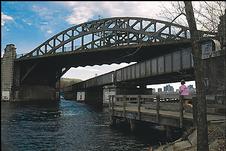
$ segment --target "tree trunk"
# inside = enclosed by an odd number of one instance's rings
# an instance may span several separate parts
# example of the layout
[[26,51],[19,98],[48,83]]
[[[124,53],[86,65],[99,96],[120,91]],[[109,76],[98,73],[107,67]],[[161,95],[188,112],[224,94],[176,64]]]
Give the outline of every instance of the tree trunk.
[[208,142],[208,127],[207,123],[206,104],[205,91],[203,75],[203,62],[201,58],[201,51],[199,41],[199,35],[196,26],[193,9],[191,1],[184,1],[185,5],[186,16],[188,23],[191,35],[192,43],[192,51],[194,64],[195,78],[196,85],[197,105],[197,151],[209,151]]

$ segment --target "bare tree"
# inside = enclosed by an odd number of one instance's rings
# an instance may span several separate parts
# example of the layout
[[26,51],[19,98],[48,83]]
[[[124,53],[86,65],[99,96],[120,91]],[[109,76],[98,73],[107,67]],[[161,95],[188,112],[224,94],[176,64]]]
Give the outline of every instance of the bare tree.
[[[197,28],[200,30],[203,30],[213,32],[217,32],[217,28],[219,23],[220,22],[219,17],[223,15],[226,6],[225,1],[196,1],[198,2],[193,2],[194,6],[194,12],[195,20],[197,24]],[[178,14],[185,13],[185,7],[183,1],[174,1],[176,2],[171,2],[169,6],[168,4],[167,7],[163,2],[161,13],[158,15],[169,21],[172,21]],[[187,26],[188,25],[186,20],[185,16],[182,16],[176,20],[175,19],[175,23],[176,23]]]
[[[188,26],[191,34],[192,46],[192,51],[194,63],[195,79],[197,91],[196,93],[198,102],[197,103],[197,141],[197,151],[209,151],[208,142],[208,130],[206,110],[205,88],[204,84],[203,71],[203,62],[201,58],[201,54],[199,42],[199,34],[197,28],[198,26],[199,30],[204,30],[212,32],[216,32],[219,22],[219,17],[224,14],[224,1],[206,2],[207,1],[201,2],[194,2],[196,6],[194,9],[191,1],[186,1],[182,2],[176,1],[178,2],[171,2],[171,6],[163,6],[163,10],[160,15],[165,17],[167,20],[172,21],[172,20],[176,23],[183,25]],[[179,14],[186,14],[183,16]],[[180,15],[180,18],[177,16]],[[177,20],[174,18],[177,17]]]
[[159,17],[163,17],[166,20],[172,22],[170,21],[175,21],[173,22],[181,25],[188,26],[186,19],[186,17],[182,15],[176,19],[174,18],[180,14],[185,14],[185,7],[183,1],[174,1],[176,2],[171,2],[169,6],[169,4],[165,5],[166,4],[162,2],[161,7],[162,8],[160,14],[159,12]]
[[218,25],[220,21],[219,18],[221,16],[224,14],[225,6],[225,1],[216,1],[212,2],[202,1],[204,2],[199,2],[199,8],[194,9],[194,11],[197,15],[196,20],[198,24],[198,25],[202,26],[200,28],[203,30],[207,30],[213,32],[217,32]]
[[[161,5],[162,9],[161,13],[159,15],[167,20],[171,22],[173,21],[178,24],[185,25],[183,26],[188,26],[191,34],[192,46],[192,51],[194,63],[195,79],[197,91],[197,119],[197,151],[209,151],[208,140],[208,130],[206,110],[205,88],[204,83],[203,73],[204,69],[203,66],[203,62],[201,58],[201,54],[199,42],[200,37],[199,36],[198,29],[213,32],[217,32],[218,28],[218,25],[220,21],[219,17],[223,15],[225,10],[226,5],[226,1],[201,1],[197,2],[185,1],[177,1],[175,2],[171,2],[171,5]],[[193,9],[192,3],[196,5]],[[179,14],[186,14],[183,16]]]
[[200,151],[207,151],[209,150],[208,143],[208,127],[207,122],[206,107],[205,90],[203,74],[203,61],[201,57],[201,54],[199,42],[199,37],[198,30],[197,30],[195,18],[191,1],[184,1],[185,7],[186,16],[189,27],[190,33],[191,33],[192,47],[192,51],[194,63],[195,78],[196,86],[197,104],[197,150]]

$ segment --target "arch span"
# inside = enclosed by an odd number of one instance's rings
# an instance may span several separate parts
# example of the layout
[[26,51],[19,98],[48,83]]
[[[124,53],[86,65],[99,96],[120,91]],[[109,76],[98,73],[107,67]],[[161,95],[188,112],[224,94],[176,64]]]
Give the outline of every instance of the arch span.
[[[132,17],[116,17],[112,18],[107,18],[83,23],[69,28],[57,34],[50,38],[33,50],[17,59],[24,59],[29,58],[46,56],[50,56],[62,53],[72,52],[76,51],[77,52],[84,52],[95,49],[117,47],[125,47],[131,45],[138,45],[142,43],[152,43],[170,41],[175,41],[179,40],[190,39],[190,35],[189,28],[184,26],[159,20],[146,18]],[[206,34],[212,34],[212,33],[200,31],[200,36],[204,36]]]

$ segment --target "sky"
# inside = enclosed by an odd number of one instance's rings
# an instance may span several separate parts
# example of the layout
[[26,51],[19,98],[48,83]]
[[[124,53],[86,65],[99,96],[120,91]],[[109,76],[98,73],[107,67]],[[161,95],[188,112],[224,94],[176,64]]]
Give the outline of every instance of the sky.
[[[42,43],[48,39],[61,31],[78,24],[86,22],[91,20],[95,20],[100,18],[117,17],[130,17],[128,16],[151,18],[155,19],[164,20],[165,18],[161,16],[161,12],[162,6],[170,6],[169,3],[171,2],[157,1],[134,1],[130,2],[126,1],[78,1],[31,1],[1,1],[1,57],[3,53],[5,46],[12,43],[16,46],[17,50],[17,54],[24,54],[30,52]],[[99,75],[124,67],[131,64],[124,63],[119,64],[105,65],[97,66],[99,65],[74,68],[71,68],[63,77],[71,78],[75,78],[85,80],[93,77]],[[175,87],[178,87],[179,83],[175,84],[171,84]],[[186,84],[194,84],[194,82]],[[159,85],[160,88],[164,85]],[[158,85],[153,87],[158,88]]]

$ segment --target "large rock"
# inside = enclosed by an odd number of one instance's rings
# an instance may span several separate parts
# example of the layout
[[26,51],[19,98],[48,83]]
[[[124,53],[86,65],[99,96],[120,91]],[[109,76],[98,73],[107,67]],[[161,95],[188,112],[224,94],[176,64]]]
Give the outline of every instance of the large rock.
[[213,141],[209,146],[210,151],[219,151],[217,150],[222,151],[220,150],[224,151],[226,148],[225,140],[221,139],[217,139]]
[[184,141],[178,142],[173,145],[173,151],[185,150],[186,149],[191,147],[192,146],[190,142],[186,140],[187,141]]
[[188,136],[188,139],[192,145],[197,145],[197,130],[194,130],[196,131],[192,131],[194,132]]
[[158,148],[153,151],[182,151],[186,150],[193,151],[194,149],[194,148],[188,140],[184,140],[186,141],[179,141],[172,144],[168,144],[163,146],[161,146]]

